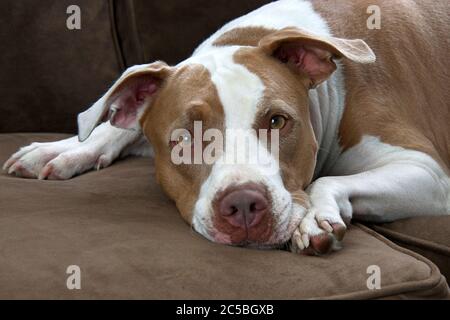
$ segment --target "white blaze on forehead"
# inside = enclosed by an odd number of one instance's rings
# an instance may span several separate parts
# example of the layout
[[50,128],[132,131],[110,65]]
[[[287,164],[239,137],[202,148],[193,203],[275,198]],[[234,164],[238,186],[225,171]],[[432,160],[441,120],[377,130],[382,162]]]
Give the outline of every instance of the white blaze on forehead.
[[251,72],[244,66],[235,62],[233,56],[240,47],[234,46],[222,47],[213,49],[205,54],[197,55],[183,62],[181,65],[192,63],[200,64],[207,68],[211,75],[211,79],[216,88],[224,110],[225,119],[224,120],[225,128],[236,129],[248,129],[252,128],[254,123],[258,105],[263,96],[265,87],[261,79],[255,74]]

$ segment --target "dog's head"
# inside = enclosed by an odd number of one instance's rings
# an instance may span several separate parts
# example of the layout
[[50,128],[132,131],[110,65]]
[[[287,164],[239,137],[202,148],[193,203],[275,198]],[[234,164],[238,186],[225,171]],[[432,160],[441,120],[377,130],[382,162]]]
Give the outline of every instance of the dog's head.
[[211,240],[222,243],[263,247],[287,242],[298,225],[308,204],[308,199],[304,191],[312,180],[318,147],[310,119],[308,91],[327,79],[337,67],[332,59],[344,57],[357,62],[371,62],[375,56],[362,40],[348,40],[313,35],[305,31],[293,28],[287,28],[264,36],[257,46],[227,46],[214,48],[203,54],[197,55],[173,67],[160,62],[130,68],[94,106],[79,116],[80,139],[85,139],[100,120],[108,118],[112,124],[124,128],[140,128],[153,146],[157,179],[164,190],[175,202],[182,216],[195,230]]

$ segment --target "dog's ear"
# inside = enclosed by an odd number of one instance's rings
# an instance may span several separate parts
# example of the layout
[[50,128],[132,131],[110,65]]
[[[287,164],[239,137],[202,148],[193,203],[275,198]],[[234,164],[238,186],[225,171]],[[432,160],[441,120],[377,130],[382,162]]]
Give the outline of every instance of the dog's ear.
[[287,27],[263,37],[259,43],[259,47],[268,54],[287,64],[297,71],[306,74],[310,80],[310,87],[313,88],[328,78],[336,69],[336,65],[333,59],[338,59],[343,57],[358,63],[371,63],[375,61],[375,55],[371,49],[364,41],[359,39],[351,40],[313,34],[305,30],[293,27]]
[[172,71],[172,68],[163,62],[159,61],[151,64],[139,65],[128,68],[103,97],[102,97],[87,110],[78,115],[78,136],[80,141],[86,140],[99,122],[110,120],[111,124],[117,127],[129,129],[137,129],[139,126],[139,118],[142,114],[145,108],[150,105],[154,97]]

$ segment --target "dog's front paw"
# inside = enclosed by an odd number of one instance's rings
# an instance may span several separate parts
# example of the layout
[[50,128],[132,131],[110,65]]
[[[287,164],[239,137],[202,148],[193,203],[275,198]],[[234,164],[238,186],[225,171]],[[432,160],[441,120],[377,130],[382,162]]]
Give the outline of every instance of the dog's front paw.
[[327,179],[322,178],[316,181],[308,190],[310,197],[311,206],[299,226],[295,231],[291,240],[291,247],[293,252],[298,252],[310,255],[322,255],[337,250],[341,249],[341,242],[344,237],[347,228],[344,219],[349,222],[351,215],[351,204],[347,197],[339,192],[339,185]]
[[295,231],[291,239],[291,251],[308,255],[322,255],[334,251],[339,250],[341,247],[340,241],[344,238],[346,228],[345,224],[337,223],[330,223],[329,220],[321,220],[320,216],[313,212],[317,211],[313,208],[308,213]]
[[99,169],[107,166],[115,159],[111,153],[103,153],[101,147],[91,144],[81,144],[75,137],[61,141],[46,143],[34,143],[21,149],[10,157],[4,164],[3,169],[10,174],[25,178],[32,178],[58,180],[62,180],[69,179],[75,175],[93,168]]

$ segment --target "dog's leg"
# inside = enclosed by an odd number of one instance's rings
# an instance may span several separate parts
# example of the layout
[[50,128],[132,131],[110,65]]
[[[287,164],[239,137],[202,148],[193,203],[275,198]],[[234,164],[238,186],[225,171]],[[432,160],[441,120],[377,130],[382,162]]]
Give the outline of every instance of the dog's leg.
[[421,152],[409,150],[384,144],[377,139],[368,137],[359,145],[349,150],[341,156],[332,173],[341,175],[318,178],[308,189],[311,206],[309,210],[299,227],[295,239],[298,243],[301,238],[303,243],[296,247],[309,248],[311,241],[315,242],[312,246],[315,252],[322,252],[316,248],[325,247],[328,243],[330,234],[336,238],[342,238],[345,227],[344,222],[349,223],[351,218],[373,222],[387,222],[408,217],[426,215],[441,215],[450,214],[450,179],[435,160],[429,156]]
[[142,135],[140,131],[135,131],[122,129],[111,126],[109,122],[105,122],[98,126],[87,140],[80,143],[77,136],[60,141],[45,143],[34,143],[21,149],[13,155],[5,163],[3,169],[8,171],[9,174],[14,174],[21,177],[30,178],[64,180],[92,169],[100,169],[108,166],[126,150],[126,155],[130,154],[147,155],[148,145],[139,139]]

